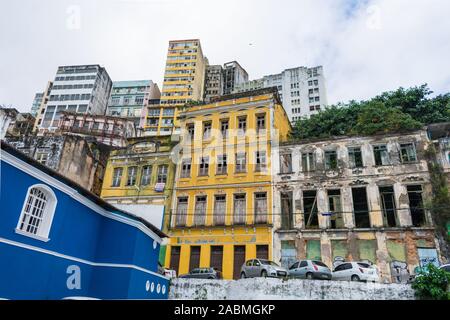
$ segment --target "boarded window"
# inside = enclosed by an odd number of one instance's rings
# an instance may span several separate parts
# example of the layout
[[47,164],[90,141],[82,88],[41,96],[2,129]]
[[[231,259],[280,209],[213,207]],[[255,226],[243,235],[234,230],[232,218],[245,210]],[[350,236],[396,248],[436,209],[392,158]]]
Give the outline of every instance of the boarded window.
[[242,266],[245,262],[245,257],[246,251],[245,246],[234,246],[234,260],[233,275],[233,279],[235,279],[235,280],[240,278],[240,271]]
[[233,215],[234,220],[234,224],[245,224],[246,212],[246,195],[244,194],[238,194],[234,195],[234,217]]
[[179,267],[180,257],[181,247],[179,246],[172,246],[171,249],[170,265],[170,269],[175,270],[177,277],[179,274]]
[[394,190],[392,186],[387,186],[385,187],[379,187],[381,202],[384,224],[385,226],[392,227],[398,226],[398,222],[396,212],[395,198],[394,194]]
[[281,154],[280,157],[280,172],[284,174],[287,173],[292,173],[292,156],[289,152],[289,154]]
[[256,248],[256,258],[259,259],[266,259],[267,261],[269,254],[268,249],[268,245],[257,245]]
[[295,241],[287,240],[289,241],[281,241],[281,265],[286,268],[289,268],[297,259],[297,251],[295,245]]
[[344,259],[345,260],[347,256],[348,252],[348,248],[347,241],[345,240],[331,240],[332,254],[333,261],[336,259],[334,258],[340,257]]
[[191,271],[196,268],[199,268],[200,263],[200,259],[201,247],[199,246],[191,246],[190,249],[191,250],[190,254],[189,267],[189,271]]
[[352,168],[359,168],[363,167],[363,162],[361,148],[359,147],[350,147],[348,148],[349,160],[349,167]]
[[176,215],[176,226],[181,227],[186,226],[187,215],[188,205],[188,197],[179,197],[178,200]]
[[331,216],[330,220],[331,228],[335,229],[336,228],[344,228],[344,223],[342,210],[341,195],[340,190],[336,189],[338,190],[329,190],[327,191],[328,195],[329,211],[330,209]]
[[318,220],[317,196],[317,193],[314,189],[309,191],[303,191],[304,214],[304,220],[305,228],[318,228],[319,225]]
[[306,244],[306,259],[311,260],[317,260],[321,261],[321,247],[320,240],[308,240]]
[[358,228],[370,228],[370,221],[368,205],[367,198],[366,188],[352,188],[353,206],[355,221],[355,226]]
[[258,224],[263,224],[267,223],[267,194],[268,193],[265,192],[261,193],[255,193],[255,223]]
[[222,268],[223,262],[223,246],[211,246],[210,266],[210,267],[215,268],[216,268],[221,271],[223,270],[223,266]]
[[410,210],[412,222],[413,226],[423,226],[425,223],[425,215],[423,202],[422,191],[422,185],[411,185],[407,186],[407,190],[408,194]]
[[196,199],[195,209],[194,216],[194,225],[197,226],[201,226],[205,225],[206,212],[207,198],[206,196],[198,196]]
[[217,195],[216,197],[215,195],[214,214],[214,225],[223,225],[225,224],[226,206],[226,196],[224,195]]
[[287,230],[291,230],[293,227],[293,209],[292,196],[292,192],[283,192],[280,194],[281,200],[281,229]]
[[370,261],[370,262],[375,264],[376,262],[376,248],[377,250],[376,240],[357,240],[359,253],[359,260],[363,261],[366,260]]

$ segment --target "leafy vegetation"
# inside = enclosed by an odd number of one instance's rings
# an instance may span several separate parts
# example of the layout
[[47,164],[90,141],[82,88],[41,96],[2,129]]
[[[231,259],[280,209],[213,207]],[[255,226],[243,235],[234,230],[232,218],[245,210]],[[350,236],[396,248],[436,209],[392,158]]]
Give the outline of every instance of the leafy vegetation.
[[419,269],[412,286],[415,291],[416,296],[422,299],[449,299],[448,287],[450,283],[450,273],[438,268],[430,263],[424,268]]
[[331,106],[308,119],[303,119],[296,122],[292,135],[292,139],[321,138],[343,135],[369,135],[381,133],[415,130],[426,124],[450,121],[450,93],[429,98],[432,93],[426,84],[421,86],[407,89],[401,88],[391,92],[385,92],[367,101],[351,101],[346,104],[341,103]]

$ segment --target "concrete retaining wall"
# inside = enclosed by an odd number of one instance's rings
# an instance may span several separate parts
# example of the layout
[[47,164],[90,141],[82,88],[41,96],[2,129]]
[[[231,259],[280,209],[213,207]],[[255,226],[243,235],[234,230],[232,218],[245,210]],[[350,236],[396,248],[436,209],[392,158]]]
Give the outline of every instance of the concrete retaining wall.
[[168,299],[206,300],[302,300],[409,300],[414,299],[414,292],[410,285],[402,284],[361,283],[357,282],[308,280],[293,279],[286,281],[279,279],[274,279],[255,278],[251,279],[243,279],[235,281],[221,280],[179,279],[172,280]]

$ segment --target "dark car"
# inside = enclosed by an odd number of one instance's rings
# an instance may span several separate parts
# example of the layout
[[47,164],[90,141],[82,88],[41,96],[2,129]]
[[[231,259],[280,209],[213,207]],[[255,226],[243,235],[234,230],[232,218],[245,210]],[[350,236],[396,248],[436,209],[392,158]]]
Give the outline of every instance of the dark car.
[[192,270],[187,274],[182,275],[181,274],[179,278],[186,278],[207,279],[222,279],[221,271],[216,268],[196,268]]

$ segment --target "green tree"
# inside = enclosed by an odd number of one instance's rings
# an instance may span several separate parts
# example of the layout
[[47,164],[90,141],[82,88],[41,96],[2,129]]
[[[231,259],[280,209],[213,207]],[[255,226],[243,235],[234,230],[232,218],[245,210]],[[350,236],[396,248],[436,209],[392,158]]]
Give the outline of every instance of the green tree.
[[449,295],[448,288],[450,281],[450,273],[438,268],[431,263],[424,268],[419,269],[419,270],[412,285],[412,287],[415,291],[416,296],[422,299],[449,299]]

